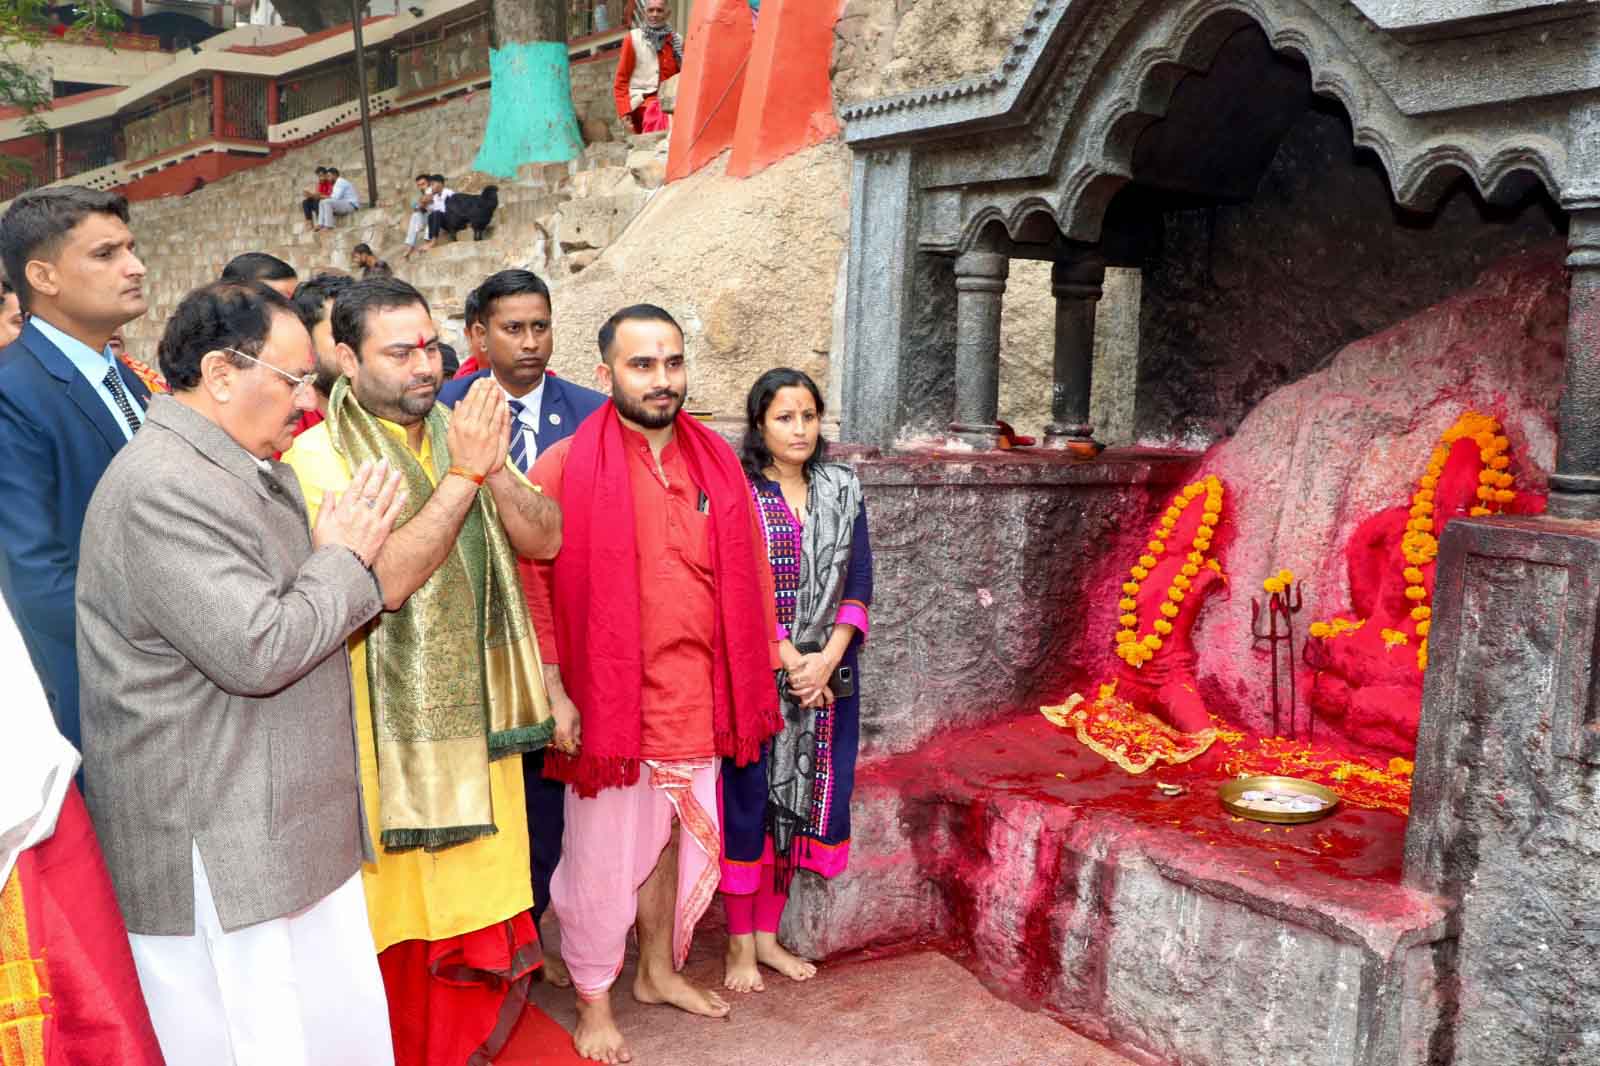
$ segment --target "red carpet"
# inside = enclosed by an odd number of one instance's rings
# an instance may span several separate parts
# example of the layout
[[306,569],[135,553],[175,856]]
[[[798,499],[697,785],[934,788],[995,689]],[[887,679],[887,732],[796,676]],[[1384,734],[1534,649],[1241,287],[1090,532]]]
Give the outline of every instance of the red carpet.
[[570,1034],[541,1009],[530,1004],[527,1008],[503,1051],[495,1060],[496,1066],[580,1066],[591,1061],[580,1057],[574,1051]]

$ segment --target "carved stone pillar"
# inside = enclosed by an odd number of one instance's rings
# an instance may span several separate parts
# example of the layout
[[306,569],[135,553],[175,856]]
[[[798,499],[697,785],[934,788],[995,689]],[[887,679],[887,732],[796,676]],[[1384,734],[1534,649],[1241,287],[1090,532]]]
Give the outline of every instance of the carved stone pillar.
[[1097,255],[1067,261],[1058,261],[1052,267],[1052,292],[1056,301],[1051,421],[1045,429],[1045,447],[1093,450],[1090,404],[1097,304],[1101,297],[1105,273],[1105,261]]
[[[1450,904],[1450,951],[1443,955],[1442,987],[1459,989],[1444,998],[1460,1007],[1442,1012],[1429,1044],[1453,1049],[1452,1066],[1594,1063],[1600,1044],[1600,967],[1600,802],[1600,686],[1600,531],[1593,525],[1532,517],[1452,520],[1441,538],[1409,823],[1406,831],[1405,876],[1411,886],[1444,898]],[[1421,1053],[1403,1062],[1440,1061]]]
[[1600,519],[1600,202],[1570,212],[1569,244],[1570,300],[1564,389],[1559,408],[1559,436],[1555,471],[1550,480],[1549,515],[1572,519]]
[[1009,268],[1009,256],[999,252],[969,252],[959,257],[955,262],[956,312],[956,389],[955,418],[950,427],[951,433],[979,448],[995,448],[999,435],[998,419],[1001,311]]

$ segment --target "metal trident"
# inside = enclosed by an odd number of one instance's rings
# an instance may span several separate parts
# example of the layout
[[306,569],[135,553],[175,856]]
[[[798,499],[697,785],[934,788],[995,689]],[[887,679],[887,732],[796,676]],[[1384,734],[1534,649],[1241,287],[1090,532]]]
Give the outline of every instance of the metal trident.
[[[1271,674],[1272,725],[1274,735],[1280,735],[1279,644],[1287,644],[1288,702],[1289,738],[1296,738],[1296,708],[1295,649],[1292,618],[1303,607],[1303,582],[1294,582],[1281,593],[1270,593],[1266,612],[1268,617],[1266,631],[1262,633],[1259,621],[1262,607],[1253,596],[1251,602],[1253,647],[1258,647],[1263,640],[1268,643]],[[1308,742],[1314,737],[1314,723],[1308,708],[1306,719]]]

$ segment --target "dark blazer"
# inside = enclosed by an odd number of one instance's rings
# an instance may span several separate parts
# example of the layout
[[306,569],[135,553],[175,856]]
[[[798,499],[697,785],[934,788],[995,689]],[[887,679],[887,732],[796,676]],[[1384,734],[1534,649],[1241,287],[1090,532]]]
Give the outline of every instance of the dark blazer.
[[[0,589],[18,623],[62,734],[81,749],[74,599],[82,521],[95,488],[114,455],[126,444],[124,432],[95,389],[31,321],[17,340],[0,353],[0,539]],[[149,391],[137,376],[118,364],[124,387],[141,407],[148,405]]]
[[[540,455],[556,443],[575,433],[579,424],[606,403],[607,397],[598,391],[569,382],[549,373],[546,378],[539,422],[534,434]],[[438,401],[452,408],[465,395],[472,383],[492,373],[488,368],[468,376],[451,380],[441,389]]]

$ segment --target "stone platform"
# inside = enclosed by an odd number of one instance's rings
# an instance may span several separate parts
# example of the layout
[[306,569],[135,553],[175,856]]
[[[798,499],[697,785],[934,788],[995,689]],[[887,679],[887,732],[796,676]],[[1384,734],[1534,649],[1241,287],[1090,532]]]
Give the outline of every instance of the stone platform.
[[[934,939],[965,960],[991,989],[1016,1003],[1047,1011],[1082,1032],[1137,1057],[1194,1066],[1389,1066],[1421,1062],[1437,1006],[1431,993],[1436,951],[1443,949],[1450,915],[1442,899],[1400,885],[1406,820],[1394,814],[1346,807],[1319,823],[1277,828],[1230,817],[1214,799],[1221,775],[1196,764],[1129,777],[1035,713],[941,736],[916,752],[863,766],[856,785],[852,869],[832,884],[804,876],[798,881],[784,931],[800,950],[824,957],[874,944]],[[1157,780],[1185,785],[1187,793],[1168,800],[1153,786]]]

